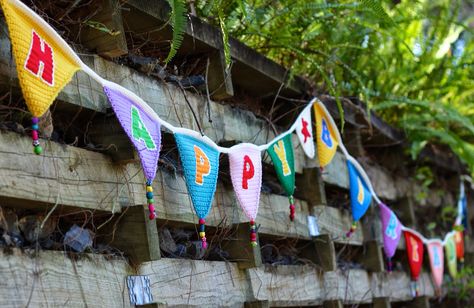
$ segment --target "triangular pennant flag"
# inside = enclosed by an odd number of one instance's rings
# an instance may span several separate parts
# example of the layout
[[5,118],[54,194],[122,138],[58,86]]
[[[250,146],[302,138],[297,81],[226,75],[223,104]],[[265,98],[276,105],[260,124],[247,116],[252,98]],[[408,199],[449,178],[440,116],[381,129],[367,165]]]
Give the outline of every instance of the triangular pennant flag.
[[414,283],[414,296],[418,296],[417,281],[421,272],[423,261],[424,246],[421,238],[416,234],[410,231],[406,230],[404,234],[406,245],[407,254],[409,262],[411,277]]
[[464,235],[462,231],[456,231],[455,234],[456,251],[456,255],[458,259],[461,263],[464,262]]
[[36,154],[41,154],[42,150],[39,144],[38,135],[38,118],[46,112],[58,94],[70,80],[75,72],[80,69],[81,63],[80,59],[58,34],[43,20],[23,3],[17,0],[0,0],[9,30],[13,53],[15,60],[20,84],[26,104],[33,116],[32,136]]
[[206,137],[202,137],[195,132],[184,129],[179,129],[174,135],[177,143],[188,191],[191,196],[194,208],[199,219],[200,228],[199,233],[202,243],[202,247],[206,249],[207,245],[205,234],[205,218],[210,211],[216,187],[219,167],[219,153],[218,149],[214,147],[213,143],[207,140]]
[[292,221],[294,220],[295,210],[293,195],[295,187],[295,179],[294,160],[293,147],[292,143],[291,134],[286,134],[271,144],[267,150],[271,158],[275,168],[278,177],[285,191],[289,197],[290,203],[290,218]]
[[339,141],[339,134],[336,127],[335,128],[334,122],[324,106],[321,102],[317,102],[313,105],[314,110],[316,125],[316,138],[318,154],[319,161],[321,169],[329,164],[332,160],[336,152]]
[[355,230],[357,225],[357,221],[365,214],[371,203],[372,197],[369,189],[367,184],[364,179],[361,175],[360,170],[363,168],[354,160],[348,159],[347,162],[348,171],[350,188],[351,210],[353,219],[353,223],[350,230],[346,236],[350,236]]
[[442,242],[439,240],[430,240],[427,244],[428,255],[429,255],[431,271],[434,284],[437,289],[438,293],[440,293],[441,287],[443,282],[444,266],[444,256]]
[[160,123],[152,117],[149,110],[145,110],[146,103],[129,91],[119,85],[108,81],[104,87],[104,91],[110,102],[119,122],[139,154],[140,159],[146,179],[146,193],[148,202],[149,214],[149,219],[154,219],[156,215],[154,206],[153,189],[151,185],[154,178],[155,178],[161,145],[161,136]]
[[311,108],[306,107],[302,112],[298,118],[296,122],[296,132],[305,153],[309,158],[314,158],[315,152],[315,148],[314,144],[311,114]]
[[455,233],[451,233],[447,235],[445,244],[446,258],[449,274],[454,278],[456,278],[457,274],[457,263],[456,248],[455,237]]
[[389,266],[388,268],[391,272],[391,259],[394,255],[399,241],[401,236],[401,225],[395,213],[384,204],[380,202],[380,214],[382,222],[383,239],[384,247],[384,251],[389,261]]
[[232,147],[229,153],[229,164],[232,183],[235,192],[240,205],[246,215],[250,220],[251,234],[250,236],[251,246],[257,246],[255,220],[257,215],[260,198],[260,194],[262,181],[262,173],[261,152],[258,147],[252,144],[245,143]]

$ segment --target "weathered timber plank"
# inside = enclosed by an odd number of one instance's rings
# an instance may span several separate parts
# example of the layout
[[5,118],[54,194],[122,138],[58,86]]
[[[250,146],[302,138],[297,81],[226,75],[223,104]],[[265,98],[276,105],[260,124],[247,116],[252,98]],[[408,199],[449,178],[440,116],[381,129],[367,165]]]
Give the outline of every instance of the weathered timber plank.
[[139,270],[141,275],[147,275],[150,277],[151,289],[154,299],[166,303],[170,306],[177,306],[214,307],[218,306],[223,307],[242,307],[247,300],[248,289],[247,278],[244,272],[239,270],[236,263],[201,261],[194,260],[172,259],[163,258],[158,261],[148,262],[144,263]]
[[62,252],[52,251],[40,251],[34,256],[27,254],[15,248],[10,255],[0,251],[0,306],[5,307],[118,307],[130,307],[127,288],[125,284],[125,277],[132,274],[131,269],[124,260],[114,260],[106,259],[102,256],[87,254],[82,255],[79,259],[73,260]]
[[[289,213],[289,207],[288,198],[283,196],[261,193],[259,212],[255,223],[260,226],[258,233],[293,237],[298,238],[309,239],[309,234],[307,224],[308,207],[305,201],[296,200],[296,214],[295,221],[291,222],[288,217]],[[165,172],[159,172],[155,181],[155,199],[157,202],[157,213],[159,219],[187,222],[196,224],[198,219],[193,209],[190,197],[187,191],[186,185],[183,177],[179,175],[175,175]],[[234,193],[232,187],[226,187],[222,184],[218,183],[211,211],[206,219],[206,224],[210,226],[216,226],[223,223],[228,226],[248,221],[246,217],[238,204]]]
[[99,54],[106,57],[111,58],[117,57],[128,53],[126,38],[122,20],[121,5],[118,0],[96,0],[91,6],[98,5],[98,12],[91,18],[91,21],[100,23],[110,30],[110,32],[96,29],[90,26],[83,26],[80,31],[80,42],[88,48],[94,50]]
[[329,234],[334,242],[338,243],[354,245],[362,245],[364,238],[362,228],[357,228],[355,232],[348,238],[346,234],[352,223],[352,219],[349,211],[343,211],[334,207],[324,206],[314,206],[312,210],[312,215],[316,217],[320,233],[323,234]]
[[324,287],[320,278],[322,275],[316,268],[308,266],[266,266],[247,270],[250,280],[251,290],[251,296],[257,300],[268,300],[271,306],[298,306],[321,305],[324,299]]
[[[411,294],[410,284],[411,280],[409,275],[404,272],[393,271],[391,272],[373,273],[371,284],[374,297],[389,297],[391,302],[411,301],[413,298]],[[426,296],[431,297],[435,295],[435,292],[430,278],[429,273],[421,273],[418,283],[419,289],[419,296]]]
[[370,281],[370,276],[365,270],[353,270],[343,271],[339,270],[332,272],[326,272],[324,276],[324,288],[325,292],[324,296],[325,300],[343,300],[344,304],[365,303],[372,302],[372,293]]
[[14,133],[0,132],[0,195],[2,199],[23,199],[25,206],[31,203],[30,201],[52,204],[56,204],[113,212],[119,212],[122,206],[138,204],[144,197],[144,191],[141,172],[136,163],[123,166],[114,165],[110,159],[105,155],[66,145],[61,146],[56,143],[43,140],[44,154],[38,155],[33,154],[30,138]]
[[[100,75],[109,80],[120,84],[140,96],[163,119],[178,127],[183,127],[198,130],[198,126],[180,88],[172,84],[161,82],[125,66],[119,65],[96,56],[85,56],[81,59]],[[256,117],[253,113],[211,101],[209,105],[212,122],[209,122],[207,98],[187,91],[186,96],[190,106],[194,110],[204,133],[217,143],[234,142],[251,142],[257,144],[263,144],[274,138],[275,134],[266,122]],[[90,109],[101,112],[105,112],[111,107],[106,98],[100,85],[82,72],[78,72],[58,96],[60,102]],[[10,44],[5,23],[0,23],[3,30],[0,34],[0,89],[9,90],[11,86],[18,91],[19,87],[16,69],[12,60],[11,62]],[[298,145],[295,149],[295,168],[300,174],[305,163],[303,150]],[[295,134],[293,140],[295,146],[299,144]]]

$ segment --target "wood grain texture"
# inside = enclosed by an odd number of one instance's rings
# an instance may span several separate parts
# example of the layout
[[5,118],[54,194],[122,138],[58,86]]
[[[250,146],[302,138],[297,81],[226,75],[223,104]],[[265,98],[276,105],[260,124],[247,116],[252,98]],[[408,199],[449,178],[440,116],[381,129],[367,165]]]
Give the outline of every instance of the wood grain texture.
[[131,270],[124,260],[108,260],[99,255],[85,254],[78,260],[72,260],[62,252],[42,251],[35,256],[29,255],[15,248],[11,255],[0,251],[0,306],[5,307],[63,307],[130,307],[127,288],[125,284],[125,277],[131,274]]
[[271,306],[297,306],[320,305],[324,299],[324,286],[320,278],[322,274],[314,268],[309,266],[266,266],[247,270],[250,279],[251,291],[252,296],[257,300],[268,300]]
[[236,263],[216,262],[192,260],[169,259],[163,258],[159,261],[147,262],[142,265],[140,269],[140,274],[150,276],[151,288],[154,299],[164,302],[171,306],[212,307],[242,307],[247,300],[248,288],[247,279],[245,273],[239,270]]
[[105,155],[70,146],[62,145],[52,142],[43,141],[44,154],[38,156],[33,153],[30,138],[14,133],[0,132],[0,195],[3,199],[8,198],[21,199],[26,206],[32,201],[50,204],[56,204],[112,212],[119,212],[122,206],[138,204],[143,198],[143,185],[140,178],[141,171],[135,163],[124,166],[116,165]]

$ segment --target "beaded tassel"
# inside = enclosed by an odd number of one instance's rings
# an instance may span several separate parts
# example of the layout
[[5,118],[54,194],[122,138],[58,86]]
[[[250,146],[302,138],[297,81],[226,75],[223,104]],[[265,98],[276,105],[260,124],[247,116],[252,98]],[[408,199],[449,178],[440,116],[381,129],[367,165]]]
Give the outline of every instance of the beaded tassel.
[[38,155],[42,154],[43,149],[42,148],[40,145],[39,140],[39,135],[38,130],[39,132],[39,127],[38,122],[39,124],[39,118],[37,117],[32,117],[32,138],[33,142],[32,143],[34,147],[34,153]]
[[256,247],[257,245],[257,240],[256,227],[255,222],[254,220],[250,220],[250,243],[252,247]]
[[419,295],[419,291],[417,283],[417,281],[411,281],[410,287],[411,287],[412,298],[413,297],[418,297]]
[[349,231],[346,233],[346,237],[349,237],[356,231],[357,227],[357,222],[354,221],[351,226]]
[[207,244],[205,232],[205,220],[202,218],[200,218],[199,221],[199,235],[202,242],[202,247],[203,249],[207,249]]
[[149,212],[149,219],[152,220],[156,218],[156,214],[154,204],[154,200],[153,189],[151,185],[152,180],[147,180],[146,185],[146,194]]
[[294,221],[295,215],[295,208],[294,199],[292,195],[290,197],[289,195],[289,199],[290,207],[289,205],[290,213],[289,217],[291,221]]
[[393,268],[393,264],[391,258],[387,258],[387,270],[388,272],[392,272]]

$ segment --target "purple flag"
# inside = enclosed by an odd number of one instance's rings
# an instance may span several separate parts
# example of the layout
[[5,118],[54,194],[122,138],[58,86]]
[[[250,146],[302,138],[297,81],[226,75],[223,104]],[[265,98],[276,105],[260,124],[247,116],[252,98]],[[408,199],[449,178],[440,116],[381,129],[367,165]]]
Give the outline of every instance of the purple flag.
[[388,259],[392,258],[395,253],[397,246],[401,236],[401,225],[397,217],[393,211],[388,208],[384,203],[380,203],[380,214],[382,222],[382,227],[384,247],[384,251]]
[[121,125],[132,142],[138,152],[147,181],[152,181],[156,175],[157,165],[161,144],[161,138],[160,123],[152,117],[148,110],[144,110],[144,102],[139,98],[122,87],[116,84],[111,83],[104,87],[104,91],[108,98]]

